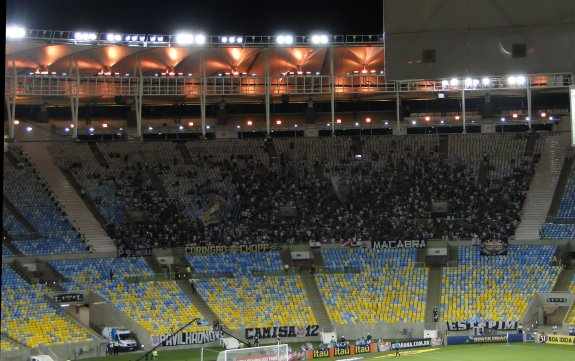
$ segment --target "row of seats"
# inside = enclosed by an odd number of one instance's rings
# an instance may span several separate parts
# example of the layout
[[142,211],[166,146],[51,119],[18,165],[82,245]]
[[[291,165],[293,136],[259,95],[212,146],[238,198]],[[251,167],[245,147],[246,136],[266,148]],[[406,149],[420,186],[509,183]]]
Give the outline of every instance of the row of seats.
[[[281,258],[278,252],[259,252],[255,253],[214,255],[188,255],[187,259],[195,271],[201,274],[220,274],[227,273],[234,278],[220,278],[200,279],[196,281],[195,285],[198,292],[208,303],[225,325],[230,328],[243,328],[317,324],[303,285],[299,276],[291,275],[277,275],[283,273]],[[259,272],[272,273],[266,276],[257,276]]]
[[[567,323],[571,325],[575,325],[575,303],[574,303],[571,308],[566,318]],[[569,285],[569,290],[570,292],[575,294],[575,274],[574,274]]]
[[82,253],[87,251],[84,243],[76,234],[73,227],[57,204],[45,182],[39,177],[29,163],[21,163],[20,167],[16,168],[6,161],[3,166],[4,186],[4,194],[17,209],[36,230],[41,235],[41,239],[19,240],[13,240],[13,245],[26,255],[64,254],[69,253]]
[[2,264],[2,302],[1,319],[2,333],[7,335],[10,339],[19,341],[21,345],[30,348],[35,348],[54,345],[71,344],[93,340],[92,336],[83,328],[61,310],[56,308],[47,302],[44,297],[47,291],[45,284],[30,285],[23,279],[7,264]]
[[8,208],[3,204],[3,212],[2,216],[3,220],[3,229],[9,232],[12,237],[18,238],[27,236],[30,233],[22,223],[16,219],[16,218]]
[[458,266],[442,268],[441,303],[440,316],[447,322],[470,321],[485,321],[520,320],[533,296],[539,292],[550,292],[556,281],[561,267],[550,265],[557,247],[552,245],[534,246],[527,245],[523,246],[509,245],[507,255],[495,256],[485,256],[480,254],[480,247],[472,246],[459,246]]
[[541,238],[548,239],[564,240],[565,239],[575,239],[575,224],[550,223],[544,223],[541,228],[540,233]]
[[398,322],[420,322],[424,321],[428,278],[428,268],[414,266],[417,249],[397,249],[375,250],[358,248],[360,249],[322,249],[322,256],[327,268],[340,268],[344,266],[359,270],[359,273],[317,274],[316,280],[330,318],[339,324],[374,323],[382,321],[391,323]]
[[[143,277],[150,276],[154,273],[143,258],[94,258],[96,259],[56,260],[50,263],[53,267],[68,278],[69,282],[63,283],[63,287],[68,291],[75,291],[84,290],[88,288],[100,295],[139,324],[153,335],[163,335],[179,328],[188,323],[191,317],[201,314],[175,282],[152,281],[135,283],[125,281],[129,277]],[[186,330],[191,331],[208,330],[205,326],[190,325]]]
[[568,221],[575,221],[575,166],[571,170],[561,201],[557,216],[559,222]]

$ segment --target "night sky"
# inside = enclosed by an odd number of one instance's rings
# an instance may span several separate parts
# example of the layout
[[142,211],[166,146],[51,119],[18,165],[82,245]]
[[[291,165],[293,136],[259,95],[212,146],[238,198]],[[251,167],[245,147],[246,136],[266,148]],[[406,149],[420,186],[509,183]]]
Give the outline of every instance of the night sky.
[[273,35],[279,32],[291,32],[295,35],[306,35],[319,31],[336,35],[373,35],[382,33],[383,22],[382,17],[383,1],[371,1],[359,3],[348,1],[271,1],[190,0],[186,1],[162,0],[155,1],[145,0],[88,1],[76,0],[6,0],[7,25],[19,25],[33,29],[107,32],[173,34],[183,30],[193,32],[202,31],[208,35],[236,34],[241,35]]

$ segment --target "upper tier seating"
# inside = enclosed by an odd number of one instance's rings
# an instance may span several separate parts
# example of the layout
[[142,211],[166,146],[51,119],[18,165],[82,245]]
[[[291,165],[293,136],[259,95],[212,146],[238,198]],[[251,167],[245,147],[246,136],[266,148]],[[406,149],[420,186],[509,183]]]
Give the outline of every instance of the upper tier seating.
[[[74,172],[90,198],[98,204],[110,227],[108,231],[119,244],[151,247],[194,245],[314,241],[339,243],[353,238],[361,240],[432,239],[470,239],[475,233],[481,238],[513,235],[520,220],[520,213],[541,147],[542,140],[536,138],[532,156],[525,156],[528,140],[515,134],[449,135],[448,158],[439,155],[440,138],[425,136],[374,136],[359,140],[344,137],[273,139],[273,152],[278,156],[273,162],[261,139],[220,139],[188,142],[183,145],[167,142],[121,143],[98,143],[98,147],[110,169],[100,167],[86,146],[81,151],[88,160],[74,158],[86,171],[74,168]],[[129,221],[122,214],[130,212],[145,212],[149,218],[146,224]],[[448,203],[448,215],[438,215],[432,212],[432,201]],[[364,162],[354,161],[353,152],[364,153]],[[71,154],[69,150],[58,154]]]
[[42,237],[41,239],[12,240],[13,245],[26,255],[63,254],[68,253],[83,253],[87,251],[85,243],[80,239],[56,202],[44,181],[38,177],[29,163],[24,163],[17,169],[5,161],[3,168],[4,183],[4,194],[26,219],[32,224]]

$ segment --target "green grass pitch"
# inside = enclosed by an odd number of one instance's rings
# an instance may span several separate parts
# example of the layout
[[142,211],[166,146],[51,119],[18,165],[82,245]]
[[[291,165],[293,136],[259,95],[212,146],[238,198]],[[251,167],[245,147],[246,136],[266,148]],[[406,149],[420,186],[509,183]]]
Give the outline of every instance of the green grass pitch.
[[[383,361],[391,359],[437,361],[575,361],[575,346],[526,343],[514,343],[510,344],[493,344],[459,345],[434,347],[406,350],[401,350],[401,356],[397,357],[394,351],[329,358],[317,360],[324,361],[338,360],[343,361]],[[200,361],[200,349],[171,350],[167,348],[159,348],[159,361]],[[142,351],[132,353],[124,353],[117,356],[109,356],[83,360],[88,361],[104,360],[109,361],[135,361],[144,355]],[[214,361],[217,357],[217,353],[205,351],[204,356],[204,361]],[[300,344],[291,344],[293,349],[299,349]]]

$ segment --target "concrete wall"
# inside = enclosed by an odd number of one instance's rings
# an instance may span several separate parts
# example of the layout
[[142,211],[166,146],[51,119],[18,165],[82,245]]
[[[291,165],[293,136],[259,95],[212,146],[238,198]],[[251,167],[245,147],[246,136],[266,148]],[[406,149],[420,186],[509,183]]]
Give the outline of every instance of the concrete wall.
[[[575,61],[575,2],[568,0],[555,0],[551,2],[544,0],[479,0],[471,1],[449,0],[385,0],[384,5],[384,19],[386,51],[386,78],[390,80],[466,76],[572,72]],[[525,44],[525,57],[518,57],[512,53],[514,44]],[[435,50],[435,62],[424,62],[422,50]]]

